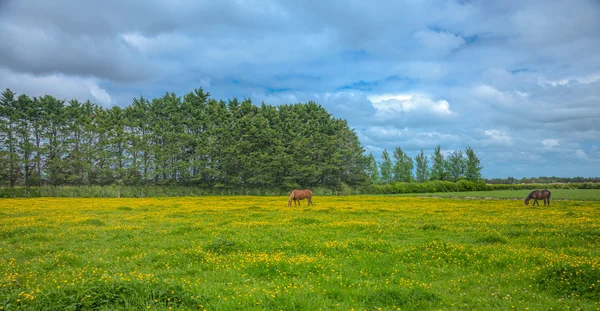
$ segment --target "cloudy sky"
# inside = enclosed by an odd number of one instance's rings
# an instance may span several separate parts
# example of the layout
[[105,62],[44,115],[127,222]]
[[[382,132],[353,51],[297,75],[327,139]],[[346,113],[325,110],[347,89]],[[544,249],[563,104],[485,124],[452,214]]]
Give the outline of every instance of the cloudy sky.
[[422,148],[429,155],[437,144],[447,152],[471,146],[481,158],[485,177],[564,176],[600,176],[600,2],[596,0],[502,0],[403,0],[377,1],[369,4],[365,1],[186,0],[92,1],[0,0],[0,87],[34,96],[50,94],[63,99],[88,99],[105,106],[127,106],[135,96],[156,97],[168,91],[181,95],[201,86],[217,99],[250,98],[256,103],[278,104],[317,101],[335,116],[347,119],[367,150],[379,158],[382,150],[399,146],[413,156]]

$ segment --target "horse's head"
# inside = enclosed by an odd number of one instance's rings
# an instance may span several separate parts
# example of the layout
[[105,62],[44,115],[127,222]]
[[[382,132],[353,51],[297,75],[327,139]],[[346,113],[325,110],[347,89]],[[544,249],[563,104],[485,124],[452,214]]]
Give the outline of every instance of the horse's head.
[[525,206],[528,206],[528,204],[530,200],[529,197],[527,200],[526,198],[524,202]]

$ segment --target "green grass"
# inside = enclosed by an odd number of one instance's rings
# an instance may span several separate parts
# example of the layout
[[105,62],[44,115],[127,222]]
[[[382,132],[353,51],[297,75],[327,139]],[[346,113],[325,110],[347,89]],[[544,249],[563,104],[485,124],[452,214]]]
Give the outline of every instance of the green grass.
[[141,199],[83,199],[53,198],[0,200],[0,310],[356,310],[598,310],[600,303],[600,201],[556,201],[549,207],[526,207],[518,200],[467,200],[389,196],[314,197],[312,207],[287,208],[287,197],[243,197],[188,197]]
[[[496,191],[483,191],[461,192],[449,192],[427,193],[421,193],[399,194],[396,196],[430,197],[455,198],[486,198],[509,199],[520,199],[524,200],[532,190],[498,190]],[[551,193],[551,200],[600,200],[600,190],[596,189],[550,189]],[[543,206],[543,202],[540,199],[540,201]]]

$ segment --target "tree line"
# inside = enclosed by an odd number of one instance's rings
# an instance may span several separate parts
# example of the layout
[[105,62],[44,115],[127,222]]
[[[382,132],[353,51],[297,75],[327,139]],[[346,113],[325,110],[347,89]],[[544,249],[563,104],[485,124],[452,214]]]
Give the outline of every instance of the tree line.
[[482,180],[481,170],[482,170],[481,162],[471,147],[466,147],[463,154],[463,150],[455,150],[446,157],[442,153],[440,145],[438,145],[429,159],[422,150],[415,156],[414,160],[399,147],[394,148],[393,159],[390,157],[389,152],[385,148],[382,154],[382,160],[379,165],[371,153],[368,157],[368,167],[367,172],[373,182],[377,184],[382,184],[393,182],[422,182],[438,180],[443,181],[457,181],[461,180],[478,181]]
[[171,92],[155,99],[135,98],[129,106],[104,108],[89,101],[61,100],[49,95],[32,97],[6,89],[0,96],[0,185],[8,186],[113,185],[170,185],[221,188],[291,188],[320,186],[334,189],[346,184],[352,186],[362,185],[369,182],[368,169],[369,160],[355,133],[343,119],[335,118],[319,105],[313,102],[275,106],[253,104],[250,99],[225,101],[211,98],[201,87],[181,97]]
[[541,176],[539,177],[533,177],[513,178],[515,177],[485,179],[486,183],[491,184],[540,184],[563,183],[600,183],[600,177],[559,177],[553,176],[549,177],[545,176]]

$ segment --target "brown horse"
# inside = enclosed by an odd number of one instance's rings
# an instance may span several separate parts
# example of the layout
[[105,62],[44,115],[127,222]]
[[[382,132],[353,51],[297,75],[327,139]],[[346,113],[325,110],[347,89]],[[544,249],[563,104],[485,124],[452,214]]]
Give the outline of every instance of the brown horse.
[[292,190],[291,194],[290,194],[288,203],[288,207],[292,207],[291,206],[292,199],[294,202],[294,206],[296,206],[296,200],[298,203],[298,205],[300,205],[300,201],[304,199],[308,199],[308,205],[309,207],[312,203],[312,193],[310,190],[304,189],[306,190]]
[[539,207],[539,204],[538,199],[543,199],[544,205],[545,207],[547,202],[548,206],[550,206],[550,204],[551,192],[547,190],[533,190],[527,197],[524,202],[526,207],[527,206],[528,206],[530,200],[532,199],[534,200],[533,207],[537,203]]

